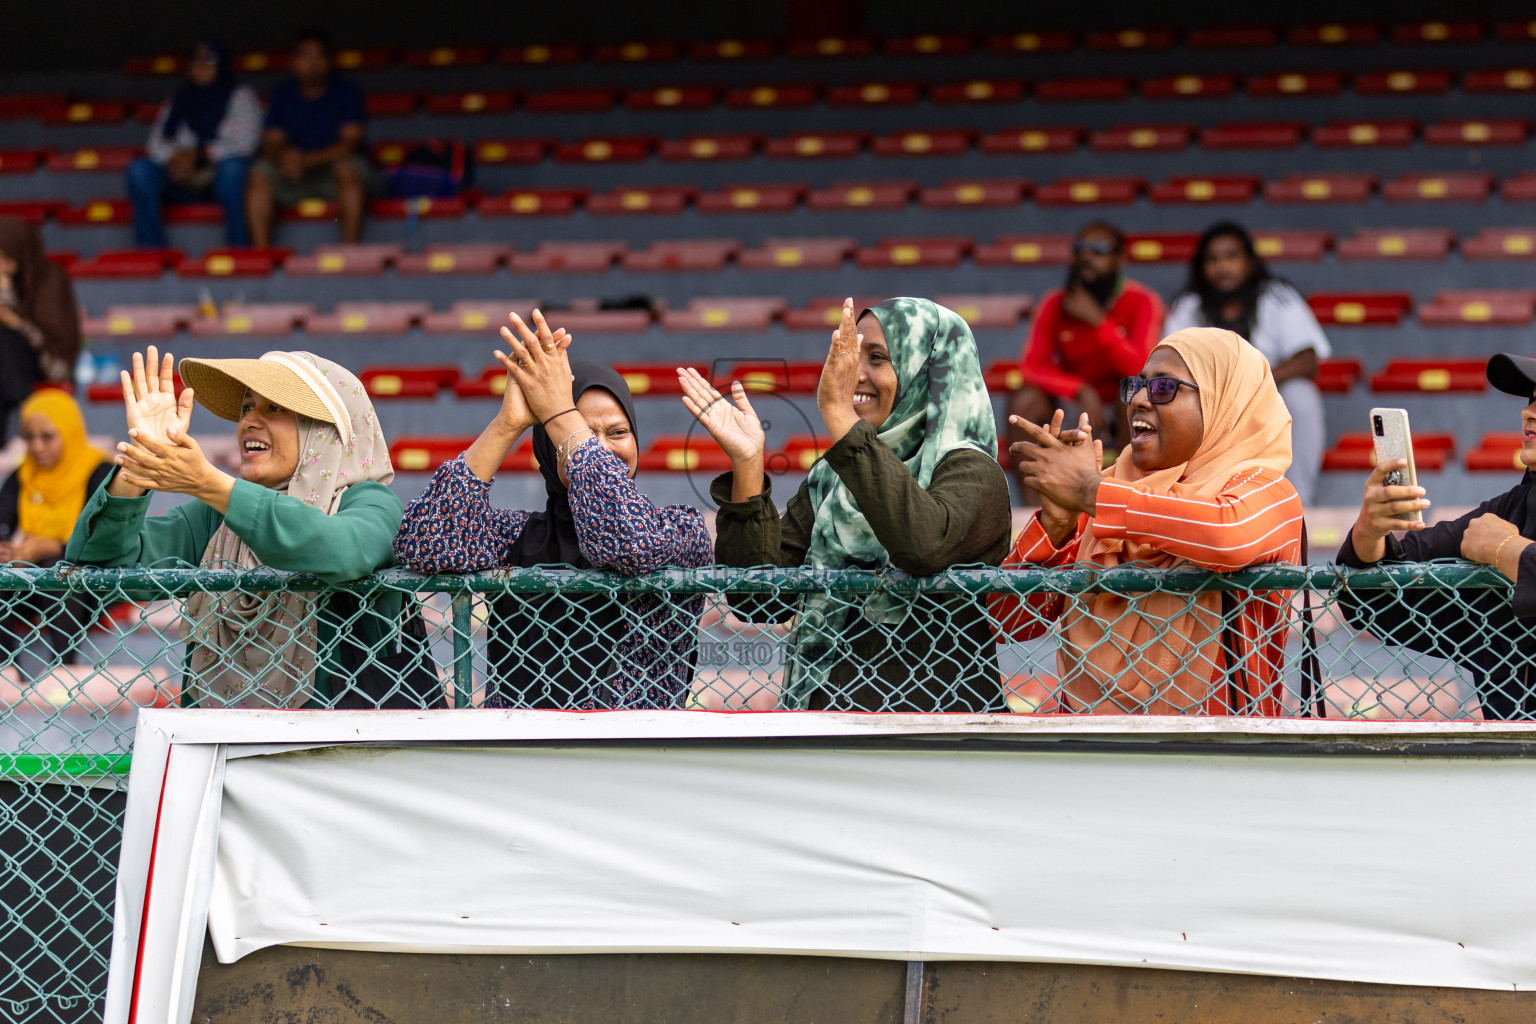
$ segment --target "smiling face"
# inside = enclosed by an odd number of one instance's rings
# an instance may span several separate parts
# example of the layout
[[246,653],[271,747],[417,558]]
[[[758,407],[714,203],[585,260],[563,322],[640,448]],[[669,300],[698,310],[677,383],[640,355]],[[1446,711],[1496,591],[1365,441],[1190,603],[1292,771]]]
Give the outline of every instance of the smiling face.
[[871,313],[860,318],[857,323],[857,329],[864,339],[860,346],[860,369],[854,396],[854,412],[878,430],[890,416],[896,399],[899,383],[882,328],[877,318]]
[[1527,468],[1536,469],[1536,394],[1533,394],[1531,403],[1522,410],[1521,417],[1523,432],[1523,441],[1520,456],[1522,462]]
[[[595,387],[585,391],[577,401],[576,407],[586,424],[596,435],[599,443],[628,466],[630,478],[635,476],[638,466],[638,448],[634,432],[623,407],[605,388]],[[569,483],[564,464],[559,472],[563,481]]]
[[[1203,416],[1198,393],[1190,388],[1181,386],[1172,402],[1156,405],[1151,402],[1146,388],[1141,388],[1130,403],[1132,462],[1139,471],[1147,472],[1174,467],[1189,461],[1197,451],[1203,438]],[[1155,348],[1143,368],[1142,376],[1149,379],[1160,376],[1178,378],[1185,381],[1195,381],[1185,362],[1172,347]]]
[[27,453],[39,469],[48,470],[57,465],[63,454],[63,438],[49,418],[40,414],[33,414],[22,423],[21,436],[26,445]]
[[1232,235],[1222,234],[1212,239],[1206,247],[1202,268],[1203,275],[1214,290],[1223,294],[1234,292],[1244,284],[1254,272],[1255,268],[1240,240]]
[[237,426],[237,438],[240,449],[240,478],[273,489],[283,487],[296,473],[300,451],[297,414],[248,389],[242,403],[242,414]]

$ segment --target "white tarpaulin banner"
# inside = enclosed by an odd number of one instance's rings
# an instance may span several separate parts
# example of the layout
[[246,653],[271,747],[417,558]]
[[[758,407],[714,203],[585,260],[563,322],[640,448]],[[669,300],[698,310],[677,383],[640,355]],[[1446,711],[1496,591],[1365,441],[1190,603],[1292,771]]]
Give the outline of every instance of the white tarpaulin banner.
[[[1338,737],[1388,735],[1380,723],[1211,722],[952,716],[714,715],[687,712],[590,715],[533,712],[304,714],[176,712],[170,741],[219,753],[185,760],[188,779],[176,783],[179,754],[141,777],[179,795],[179,858],[156,851],[153,899],[130,878],[121,887],[109,1011],[126,1005],[138,915],[193,934],[147,944],[138,972],[164,990],[164,1019],[185,1019],[203,920],[223,962],[276,943],[378,950],[469,953],[648,952],[783,953],[895,958],[1052,961],[1499,989],[1536,987],[1536,758],[1340,753]],[[1472,725],[1389,726],[1405,743],[1495,736]],[[142,865],[146,832],[132,821],[155,801],[131,799],[123,862]],[[158,909],[162,890],[175,894],[175,911]]]

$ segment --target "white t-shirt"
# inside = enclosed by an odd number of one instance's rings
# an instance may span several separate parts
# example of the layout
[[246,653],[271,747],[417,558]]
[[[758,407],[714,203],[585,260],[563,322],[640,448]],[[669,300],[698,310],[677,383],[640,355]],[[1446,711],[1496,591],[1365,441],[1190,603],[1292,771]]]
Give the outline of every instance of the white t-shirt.
[[[1307,301],[1293,286],[1272,279],[1265,286],[1259,297],[1252,336],[1248,339],[1274,367],[1309,348],[1315,349],[1319,360],[1331,356],[1331,347]],[[1164,324],[1164,336],[1186,328],[1208,326],[1201,315],[1199,299],[1196,294],[1186,293],[1175,300],[1169,309]]]

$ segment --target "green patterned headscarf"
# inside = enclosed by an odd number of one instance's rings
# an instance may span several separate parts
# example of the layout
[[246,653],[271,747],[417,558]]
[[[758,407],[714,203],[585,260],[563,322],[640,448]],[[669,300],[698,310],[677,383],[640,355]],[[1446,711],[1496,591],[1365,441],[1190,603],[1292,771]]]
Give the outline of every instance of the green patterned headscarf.
[[[892,298],[862,312],[872,313],[881,325],[899,384],[892,412],[876,434],[906,465],[919,485],[927,489],[940,460],[956,449],[973,449],[996,459],[997,427],[974,340],[966,322],[955,312],[924,298]],[[858,605],[852,597],[807,596],[793,635],[794,654],[787,667],[783,701],[785,707],[803,707],[812,692],[827,683],[831,670],[845,655],[847,627],[857,614],[873,622],[894,624],[910,613],[909,601],[876,592]],[[812,466],[807,481],[815,521],[805,564],[816,569],[884,569],[890,565],[889,554],[872,530],[853,496],[824,458]]]

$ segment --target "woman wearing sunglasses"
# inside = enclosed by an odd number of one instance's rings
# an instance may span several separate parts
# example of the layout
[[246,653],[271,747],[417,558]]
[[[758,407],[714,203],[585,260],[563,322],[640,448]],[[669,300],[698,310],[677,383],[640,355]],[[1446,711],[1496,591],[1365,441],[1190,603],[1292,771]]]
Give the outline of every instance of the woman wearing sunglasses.
[[[1291,421],[1264,356],[1232,331],[1193,327],[1168,336],[1152,351],[1140,376],[1125,378],[1121,392],[1131,419],[1130,443],[1111,467],[1101,470],[1101,443],[1093,440],[1087,422],[1063,432],[1060,411],[1045,428],[1014,418],[1029,440],[1010,447],[1021,472],[1041,497],[1042,506],[1017,539],[1004,567],[1066,567],[1086,563],[1106,568],[1132,561],[1161,569],[1186,564],[1224,571],[1301,558],[1302,504],[1284,475],[1291,461]],[[1058,622],[1062,709],[1100,713],[1279,715],[1287,593],[1235,594],[1238,611],[1227,619],[1218,593],[1192,595],[1156,592],[1130,596],[1108,593],[992,598],[992,612],[1007,639],[1031,639]]]

